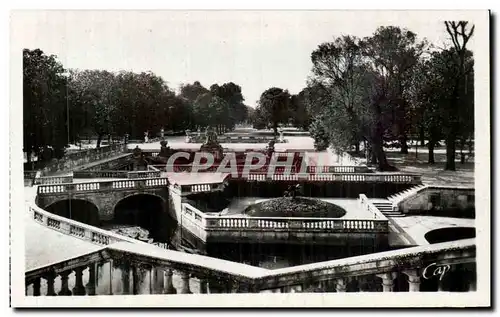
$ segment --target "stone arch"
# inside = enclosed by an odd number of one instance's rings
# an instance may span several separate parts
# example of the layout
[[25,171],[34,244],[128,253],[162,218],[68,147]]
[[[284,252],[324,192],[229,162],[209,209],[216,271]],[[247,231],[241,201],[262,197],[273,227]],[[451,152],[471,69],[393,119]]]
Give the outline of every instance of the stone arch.
[[429,231],[424,235],[425,239],[431,244],[458,240],[465,239],[475,238],[476,234],[476,231],[474,227],[443,227],[445,228],[440,228]]
[[150,236],[154,241],[167,243],[170,242],[170,238],[176,228],[176,222],[172,219],[167,211],[167,200],[158,194],[146,192],[147,193],[135,193],[122,197],[113,207],[112,212],[113,218],[105,224],[106,226],[133,227],[139,227],[148,231]]
[[131,193],[119,198],[114,204],[111,210],[111,211],[113,214],[115,210],[118,205],[123,201],[127,199],[131,198],[135,196],[142,196],[140,195],[149,196],[153,196],[161,199],[165,205],[168,203],[166,199],[162,196],[158,194],[150,192],[133,192],[135,193]]
[[73,198],[58,200],[49,204],[42,209],[46,210],[46,211],[57,215],[93,226],[99,226],[100,223],[99,210],[98,206],[93,202],[85,199]]

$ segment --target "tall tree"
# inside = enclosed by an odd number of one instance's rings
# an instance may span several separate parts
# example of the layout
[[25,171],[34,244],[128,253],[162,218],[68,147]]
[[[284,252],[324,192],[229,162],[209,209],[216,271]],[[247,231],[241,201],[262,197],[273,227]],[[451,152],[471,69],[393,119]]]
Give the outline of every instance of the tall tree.
[[278,133],[278,127],[279,123],[283,123],[288,119],[291,97],[288,91],[277,87],[273,87],[268,89],[262,93],[258,102],[257,110],[265,121],[271,123],[274,131],[274,136],[276,137]]
[[67,124],[68,112],[66,96],[68,88],[66,84],[67,80],[66,71],[54,55],[47,55],[39,49],[31,50],[23,49],[23,126],[24,130],[23,139],[23,146],[27,156],[28,163],[31,163],[31,154],[34,153],[40,157],[41,151],[44,147],[52,147],[57,157],[63,156],[65,145],[71,142]]
[[[346,151],[361,140],[365,140],[372,151],[372,162],[377,163],[380,170],[390,170],[394,168],[388,164],[383,148],[383,137],[389,126],[389,106],[386,96],[386,89],[383,78],[368,65],[358,38],[348,36],[342,36],[333,42],[323,43],[310,55],[313,63],[312,76],[309,86],[309,90],[306,95],[308,99],[318,100],[320,105],[319,114],[313,119],[322,123],[315,123],[312,127],[315,135],[323,136],[326,129],[331,146],[340,151]],[[322,140],[316,140],[318,144],[323,144]]]
[[73,93],[71,102],[79,104],[84,109],[84,113],[89,117],[88,123],[98,137],[96,148],[99,147],[104,136],[113,133],[112,118],[119,113],[115,102],[114,95],[116,87],[115,75],[107,71],[93,70],[86,70],[84,71],[72,71],[68,82]]
[[455,69],[454,77],[450,78],[453,83],[452,91],[447,109],[448,119],[448,126],[446,134],[446,161],[445,170],[456,170],[455,163],[456,141],[459,134],[460,126],[460,121],[458,115],[462,111],[458,111],[461,103],[460,98],[460,86],[465,87],[464,82],[467,76],[471,73],[473,66],[467,66],[466,61],[467,45],[474,33],[475,26],[473,25],[468,29],[468,21],[445,21],[445,26],[453,44],[452,57],[456,59],[458,65]]
[[426,41],[419,42],[415,33],[408,30],[393,26],[383,27],[378,28],[372,36],[364,38],[360,43],[363,50],[363,54],[368,58],[368,63],[374,72],[378,73],[379,77],[384,80],[384,90],[387,92],[385,98],[390,105],[392,113],[393,128],[392,131],[395,137],[399,140],[401,147],[401,153],[408,154],[407,137],[407,133],[409,129],[409,104],[405,97],[407,89],[411,88],[411,79],[415,68],[426,46]]

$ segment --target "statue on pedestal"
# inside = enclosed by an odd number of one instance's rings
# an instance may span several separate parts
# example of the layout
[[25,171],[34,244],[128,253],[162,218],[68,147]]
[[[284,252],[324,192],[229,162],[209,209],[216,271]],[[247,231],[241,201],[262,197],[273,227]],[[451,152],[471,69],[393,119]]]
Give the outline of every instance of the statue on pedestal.
[[296,198],[298,193],[300,193],[301,187],[300,183],[295,185],[289,185],[287,189],[288,190],[284,192],[284,197],[289,197],[293,199],[295,199]]
[[217,137],[217,133],[211,128],[207,128],[205,134],[206,137],[205,142],[200,148],[200,151],[208,152],[213,154],[215,160],[222,160],[223,156],[223,150],[222,146],[218,143]]
[[280,143],[284,143],[284,133],[282,129],[280,129],[279,132],[279,141]]
[[271,158],[273,154],[275,151],[275,142],[276,141],[272,140],[270,142],[269,140],[268,146],[266,148],[266,154],[268,158]]
[[171,150],[169,146],[168,145],[168,141],[164,140],[163,139],[160,143],[161,146],[160,151],[158,155],[160,157],[168,158],[170,155],[170,150]]

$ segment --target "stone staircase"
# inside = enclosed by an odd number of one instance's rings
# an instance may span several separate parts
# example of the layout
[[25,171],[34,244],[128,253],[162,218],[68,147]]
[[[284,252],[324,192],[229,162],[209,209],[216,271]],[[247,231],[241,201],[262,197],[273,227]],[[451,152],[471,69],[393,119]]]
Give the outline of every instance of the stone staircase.
[[372,200],[373,205],[379,209],[379,211],[387,217],[403,217],[405,216],[402,212],[398,211],[393,211],[393,206],[392,202],[388,200],[384,201],[378,200],[379,201],[374,201]]
[[426,187],[426,185],[420,184],[422,185],[417,185],[403,191],[397,193],[388,197],[387,199],[393,204],[398,204],[405,199],[416,194],[417,192]]
[[404,217],[405,214],[398,210],[393,210],[393,206],[396,205],[405,199],[414,195],[422,189],[426,187],[425,185],[418,185],[397,193],[388,197],[387,200],[372,200],[372,202],[385,216],[392,217]]

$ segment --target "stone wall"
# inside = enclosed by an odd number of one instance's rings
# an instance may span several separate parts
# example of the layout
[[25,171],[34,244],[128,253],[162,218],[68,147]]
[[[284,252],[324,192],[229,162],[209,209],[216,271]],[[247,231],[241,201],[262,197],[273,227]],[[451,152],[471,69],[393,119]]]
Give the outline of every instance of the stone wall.
[[68,171],[70,171],[76,167],[112,157],[120,154],[124,153],[126,149],[124,144],[117,144],[106,147],[86,150],[67,154],[62,158],[54,161],[46,166],[43,170],[43,175],[58,173],[62,173]]
[[453,209],[458,210],[474,209],[475,205],[475,192],[474,188],[434,187],[428,187],[402,202],[398,206],[399,210],[406,213],[439,212]]

